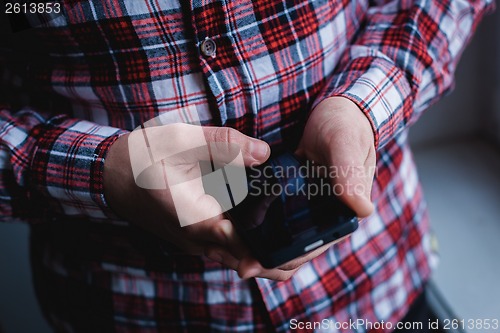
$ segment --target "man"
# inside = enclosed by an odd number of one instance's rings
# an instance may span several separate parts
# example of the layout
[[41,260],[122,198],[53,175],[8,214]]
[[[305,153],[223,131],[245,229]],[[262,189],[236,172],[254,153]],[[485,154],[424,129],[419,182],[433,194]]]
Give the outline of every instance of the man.
[[[61,14],[29,31],[42,46],[23,75],[25,84],[48,99],[53,94],[52,103],[31,103],[31,107],[19,108],[4,98],[0,114],[1,206],[3,219],[24,218],[32,222],[32,249],[35,285],[45,315],[56,331],[198,331],[283,332],[295,329],[364,332],[375,328],[368,323],[389,323],[375,330],[393,331],[422,293],[433,263],[426,208],[407,140],[408,128],[423,111],[451,88],[458,58],[481,17],[493,7],[493,1],[402,1],[221,1],[63,0]],[[207,141],[238,143],[246,165],[262,163],[272,154],[291,150],[315,162],[332,167],[365,171],[377,166],[375,178],[368,172],[350,172],[331,180],[345,188],[356,185],[364,191],[345,191],[339,197],[363,219],[357,232],[333,246],[325,246],[280,267],[264,270],[238,239],[231,224],[221,216],[185,227],[179,227],[170,193],[143,189],[136,186],[130,164],[128,141],[129,132],[155,116],[194,105]],[[192,127],[170,126],[157,129],[155,139],[179,143],[190,137]],[[346,325],[361,318],[365,324]]]

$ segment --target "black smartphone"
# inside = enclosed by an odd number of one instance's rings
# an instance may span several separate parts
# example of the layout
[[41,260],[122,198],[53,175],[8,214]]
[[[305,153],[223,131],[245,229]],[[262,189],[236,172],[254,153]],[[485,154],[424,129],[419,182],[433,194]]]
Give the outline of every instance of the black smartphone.
[[276,267],[313,250],[323,245],[339,239],[352,233],[358,228],[358,219],[353,211],[337,198],[330,178],[319,175],[322,171],[315,172],[316,168],[306,161],[298,158],[290,153],[286,153],[270,160],[261,166],[247,169],[247,177],[248,193],[244,200],[225,213],[232,222],[241,238],[246,242],[252,253],[264,267],[271,268]]

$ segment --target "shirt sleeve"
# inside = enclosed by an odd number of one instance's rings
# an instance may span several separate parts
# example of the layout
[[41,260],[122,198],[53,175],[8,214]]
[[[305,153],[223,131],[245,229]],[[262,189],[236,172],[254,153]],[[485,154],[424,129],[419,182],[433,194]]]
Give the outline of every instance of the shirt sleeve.
[[105,201],[103,190],[103,171],[105,158],[110,146],[125,131],[62,115],[48,118],[28,108],[14,113],[6,107],[0,107],[0,220],[9,220],[15,218],[31,218],[34,213],[40,214],[44,207],[34,207],[42,202],[50,206],[51,210],[67,215],[81,215],[96,218],[114,218]]
[[348,98],[357,104],[369,119],[374,131],[376,148],[381,148],[405,128],[417,120],[421,113],[453,87],[454,72],[460,56],[482,16],[487,12],[494,10],[494,2],[486,0],[442,0],[382,1],[370,1],[375,4],[368,9],[362,29],[344,53],[335,71],[313,106],[328,97],[341,96]]

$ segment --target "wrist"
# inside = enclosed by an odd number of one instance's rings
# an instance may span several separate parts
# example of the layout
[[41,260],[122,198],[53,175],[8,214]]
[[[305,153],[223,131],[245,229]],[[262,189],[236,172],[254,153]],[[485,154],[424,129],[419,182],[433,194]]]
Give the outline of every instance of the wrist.
[[319,103],[312,112],[325,112],[327,120],[331,120],[338,124],[339,131],[345,132],[346,127],[352,132],[357,133],[356,137],[362,143],[375,147],[376,132],[369,118],[357,104],[349,98],[342,96],[333,96],[326,99]]
[[133,181],[133,176],[130,163],[128,147],[128,133],[121,136],[110,146],[104,163],[102,184],[103,190],[103,196],[107,206],[115,215],[120,216],[120,208],[123,197],[132,195],[131,186],[130,186]]

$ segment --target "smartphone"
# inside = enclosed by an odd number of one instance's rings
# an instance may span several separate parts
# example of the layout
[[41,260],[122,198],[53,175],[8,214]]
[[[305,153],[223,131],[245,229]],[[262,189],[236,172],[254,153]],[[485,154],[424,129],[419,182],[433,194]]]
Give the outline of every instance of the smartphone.
[[247,179],[248,193],[244,200],[225,213],[239,234],[262,265],[267,268],[274,268],[316,249],[323,245],[339,239],[352,233],[358,228],[358,219],[353,211],[339,200],[335,194],[330,178],[319,175],[320,171],[315,172],[315,167],[291,153],[286,153],[270,160],[261,166],[247,169]]

